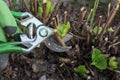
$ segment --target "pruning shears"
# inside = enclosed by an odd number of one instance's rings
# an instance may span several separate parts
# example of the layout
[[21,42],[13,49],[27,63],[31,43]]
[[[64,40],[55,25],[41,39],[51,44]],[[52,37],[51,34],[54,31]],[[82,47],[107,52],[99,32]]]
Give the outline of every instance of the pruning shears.
[[[50,49],[57,52],[63,52],[68,50],[72,47],[70,46],[64,47],[57,45],[57,41],[53,34],[54,34],[54,29],[46,26],[40,21],[38,19],[28,12],[20,13],[22,12],[16,12],[10,11],[10,10],[6,4],[3,0],[0,0],[0,70],[6,69],[4,68],[7,66],[9,59],[9,53],[13,52],[24,53],[28,53],[30,52],[35,48],[42,43],[46,43],[44,44]],[[34,37],[32,36],[29,37],[28,35],[23,33],[22,31],[18,26],[16,22],[16,21],[20,23],[22,25],[26,27],[27,26],[29,26],[31,30],[33,29],[33,24],[35,27],[35,35]],[[13,37],[14,41],[15,42],[7,42],[7,40],[5,34]],[[64,39],[65,42],[71,39],[72,37],[72,35],[67,34],[65,38]],[[21,20],[17,19],[21,16],[22,17],[27,17]],[[28,34],[32,34],[32,32],[33,31],[28,31],[31,32]]]
[[[36,29],[34,38],[30,38],[26,35],[28,34],[23,34],[23,33],[19,35],[20,37],[20,41],[14,42],[1,43],[0,46],[0,53],[15,52],[24,53],[28,53],[38,46],[40,44],[43,42],[48,48],[56,52],[63,52],[68,51],[71,47],[72,46],[63,47],[57,44],[57,40],[55,38],[53,34],[54,34],[54,29],[46,26],[40,21],[38,19],[28,12],[25,12],[20,15],[23,17],[27,16],[27,17],[19,21],[21,25],[25,26],[25,27],[29,25],[30,24],[34,24]],[[65,42],[71,39],[72,37],[72,35],[67,34],[65,38],[64,39]],[[23,46],[18,46],[21,45]]]

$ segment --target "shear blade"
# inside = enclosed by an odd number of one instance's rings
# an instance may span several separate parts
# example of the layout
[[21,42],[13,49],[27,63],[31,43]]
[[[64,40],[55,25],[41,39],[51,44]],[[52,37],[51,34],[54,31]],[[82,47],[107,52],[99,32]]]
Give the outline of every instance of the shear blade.
[[[56,40],[55,36],[52,36],[50,37],[44,41],[44,42],[46,46],[47,47],[51,50],[57,52],[63,52],[67,51],[72,48],[72,46],[68,46],[64,47],[57,44],[57,40]],[[65,38],[63,39],[65,43],[66,42],[69,41],[72,37],[72,35],[67,34]]]
[[73,36],[73,35],[68,34],[63,38],[64,42],[65,42],[69,41]]
[[44,42],[46,46],[47,47],[51,50],[57,52],[64,52],[69,50],[70,48],[71,50],[71,46],[63,47],[58,45],[54,42],[51,41],[47,39],[47,40],[44,41]]
[[[69,34],[67,34],[63,39],[64,42],[66,42],[70,40],[73,36]],[[53,42],[57,43],[58,42],[55,36],[53,35],[48,38],[48,39]]]

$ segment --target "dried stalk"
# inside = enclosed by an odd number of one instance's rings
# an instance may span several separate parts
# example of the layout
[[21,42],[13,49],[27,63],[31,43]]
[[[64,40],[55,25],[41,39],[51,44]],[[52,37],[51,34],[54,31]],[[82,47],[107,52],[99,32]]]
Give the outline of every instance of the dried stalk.
[[99,16],[98,19],[98,27],[102,26],[101,25],[102,17],[104,16]]
[[[64,41],[59,35],[57,31],[57,25],[58,27],[57,23],[58,25],[56,18],[53,18],[52,20],[55,28],[54,33],[57,39],[60,44],[61,45],[65,47],[66,47],[66,45]],[[66,53],[70,58],[71,56],[69,51],[66,51]]]
[[59,15],[56,15],[56,22],[58,26],[59,23]]
[[55,15],[59,13],[59,9],[61,4],[62,4],[62,0],[58,0],[55,6],[54,11],[55,12],[51,13]]
[[89,21],[93,12],[93,9],[91,9],[86,22],[85,24],[88,24]]
[[65,47],[66,46],[63,40],[63,38],[62,40],[57,31],[57,25],[58,27],[57,23],[56,18],[53,18],[52,20],[55,28],[54,33],[57,39],[60,43],[61,45]]
[[69,34],[73,35],[74,37],[80,39],[81,40],[85,40],[86,38],[82,36],[73,34],[74,33],[69,32]]
[[68,14],[66,10],[64,13],[64,18],[63,23],[66,24],[67,22],[67,14]]
[[84,7],[83,6],[80,10],[80,14],[78,22],[78,26],[81,26],[83,20],[86,14],[86,11],[84,11]]
[[115,30],[112,36],[114,38],[118,32],[120,28],[120,24]]
[[[87,20],[85,24],[87,26],[90,19],[93,12],[93,9],[91,9],[90,14],[88,16]],[[87,44],[91,43],[90,42],[90,33],[87,33]]]
[[100,34],[99,33],[100,25],[101,27],[102,16],[99,16],[98,19],[98,26],[97,24],[98,29],[97,30],[97,34],[96,35]]
[[52,20],[53,24],[55,29],[57,29],[58,23],[55,17],[53,17]]
[[103,40],[105,41],[101,44],[100,43],[101,47],[100,45],[101,49],[105,47],[108,42],[108,37],[107,37]]
[[87,45],[89,45],[91,37],[90,36],[90,32],[91,34],[90,30],[90,26],[89,26],[86,24],[85,23],[87,34],[86,32],[87,36],[87,43],[86,41]]
[[68,58],[64,58],[60,57],[59,60],[60,62],[65,63],[70,63],[72,61]]
[[8,4],[11,10],[13,10],[13,6],[11,2],[11,0],[8,0]]
[[45,22],[45,19],[47,15],[46,9],[47,7],[47,1],[45,0],[43,0],[43,6],[42,4],[43,11],[42,15],[43,23]]
[[107,29],[114,18],[119,8],[119,3],[117,3],[112,11],[105,24],[101,33],[100,32],[100,37],[98,38],[101,38],[104,34],[106,32],[106,28]]
[[38,11],[37,7],[38,8],[37,4],[37,0],[33,0],[34,12],[35,15],[37,15],[37,11],[38,13],[37,9]]
[[89,46],[90,40],[90,33],[87,33],[87,43]]
[[108,9],[107,16],[109,17],[110,16],[111,4],[110,2],[108,5]]
[[26,10],[30,12],[31,12],[27,3],[26,0],[23,0],[23,4],[24,4]]
[[109,45],[109,49],[112,47],[117,45],[120,44],[120,40],[119,42],[117,42],[111,45]]
[[78,44],[75,45],[77,58],[80,59],[81,55],[80,56],[81,51],[80,53],[80,48]]

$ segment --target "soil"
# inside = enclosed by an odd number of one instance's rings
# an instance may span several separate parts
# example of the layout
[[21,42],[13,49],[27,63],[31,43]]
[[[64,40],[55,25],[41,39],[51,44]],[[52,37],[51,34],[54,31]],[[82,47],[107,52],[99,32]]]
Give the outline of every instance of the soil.
[[[118,33],[112,39],[111,37],[112,35],[107,33],[102,37],[104,38],[108,37],[109,39],[108,44],[104,46],[100,45],[102,44],[106,41],[100,41],[95,44],[92,43],[90,39],[92,39],[93,35],[90,35],[90,38],[88,42],[86,34],[89,33],[85,28],[84,32],[82,34],[81,30],[84,29],[85,25],[85,21],[83,19],[83,22],[81,26],[79,26],[77,25],[79,18],[79,11],[81,7],[82,6],[78,4],[78,5],[71,3],[60,3],[60,5],[57,10],[56,9],[54,15],[58,14],[59,16],[60,22],[61,24],[63,20],[62,19],[64,11],[68,11],[68,18],[67,18],[70,22],[71,23],[71,27],[69,31],[69,33],[73,35],[73,38],[68,42],[65,44],[72,46],[72,50],[71,48],[70,53],[71,56],[69,56],[65,53],[57,53],[50,50],[43,44],[35,49],[30,53],[29,54],[25,54],[11,53],[9,57],[9,63],[7,67],[2,71],[0,71],[0,80],[120,80],[120,70],[119,72],[120,67],[120,65],[119,65],[119,69],[116,70],[114,70],[107,68],[106,70],[102,71],[91,65],[91,57],[92,48],[95,47],[100,49],[103,53],[107,53],[108,58],[112,56],[116,57],[119,63],[120,61],[120,44],[114,46],[109,49],[107,48],[111,45],[116,43],[120,41],[120,33]],[[89,72],[87,75],[88,76],[83,76],[78,73],[77,74],[73,69],[79,65],[85,65]],[[95,21],[96,20],[99,15],[105,15],[106,13],[103,8],[103,7],[100,6],[97,13]],[[118,23],[114,22],[111,24],[114,25],[113,28],[116,29],[116,25],[118,25]],[[103,21],[105,21],[106,17],[104,17]],[[118,31],[119,32],[120,32],[120,27]],[[114,43],[115,38],[116,38],[116,41]],[[86,13],[89,14],[89,12]]]

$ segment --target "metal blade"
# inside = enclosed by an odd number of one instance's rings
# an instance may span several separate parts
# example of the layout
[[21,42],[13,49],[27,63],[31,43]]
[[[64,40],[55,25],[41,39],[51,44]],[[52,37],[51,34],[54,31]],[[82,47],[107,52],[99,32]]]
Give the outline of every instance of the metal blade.
[[63,38],[64,42],[66,42],[70,40],[72,40],[70,39],[74,36],[72,35],[68,34]]
[[[73,36],[73,35],[68,34],[63,38],[64,42],[65,42],[69,41]],[[50,40],[56,43],[58,42],[55,36],[53,35],[49,37],[49,41]]]
[[[72,48],[72,46],[68,46],[64,47],[57,44],[57,40],[56,40],[55,36],[52,36],[50,37],[44,41],[44,42],[46,46],[47,47],[51,50],[57,52],[63,52],[67,51]],[[66,42],[69,41],[72,37],[72,35],[67,34],[65,38],[63,39],[65,43]]]
[[47,47],[51,50],[57,52],[64,52],[69,50],[70,48],[71,50],[71,46],[67,47],[69,46],[65,47],[63,47],[58,45],[54,42],[51,41],[47,39],[47,40],[44,41],[44,42],[46,46]]

